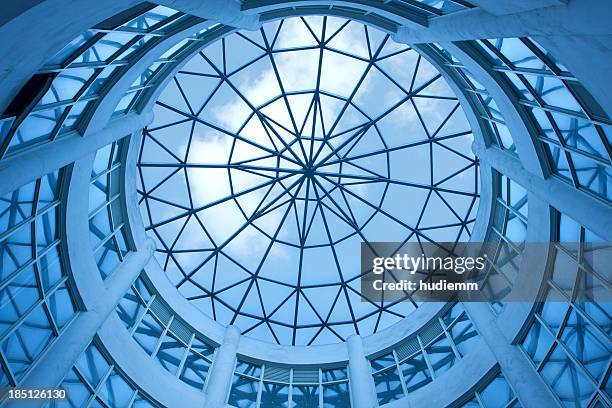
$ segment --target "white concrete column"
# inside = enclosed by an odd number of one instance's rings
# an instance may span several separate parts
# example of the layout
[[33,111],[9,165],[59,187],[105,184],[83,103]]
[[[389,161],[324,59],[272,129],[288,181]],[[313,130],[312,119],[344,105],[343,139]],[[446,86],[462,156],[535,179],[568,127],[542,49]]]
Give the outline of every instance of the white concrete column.
[[235,326],[230,325],[226,329],[224,338],[222,343],[217,350],[215,356],[208,378],[205,394],[205,408],[216,408],[225,406],[226,401],[232,382],[236,358],[237,350],[241,335],[239,329]]
[[536,176],[525,169],[517,158],[507,152],[495,147],[487,148],[474,144],[472,149],[482,162],[486,163],[523,186],[526,190],[589,229],[605,240],[612,241],[612,207],[587,193],[577,189],[571,185],[554,177],[545,179]]
[[542,286],[546,282],[548,258],[552,247],[548,244],[551,240],[554,227],[551,215],[552,210],[549,204],[529,192],[528,197],[528,209],[529,215],[527,225],[527,230],[521,265],[512,285],[513,289],[521,293],[521,301],[515,301],[507,302],[497,319],[498,325],[502,328],[506,338],[512,342],[519,340],[524,335],[523,330],[525,323],[532,315],[533,311],[538,305],[533,303],[536,300]]
[[519,349],[509,341],[497,323],[497,318],[493,313],[487,303],[481,302],[474,303],[466,302],[463,304],[471,320],[474,324],[478,332],[485,341],[494,355],[507,381],[513,388],[524,407],[529,408],[556,407],[558,403],[542,379]]
[[142,129],[153,121],[153,113],[149,111],[142,114],[132,114],[111,120],[105,127],[84,137],[75,131],[68,134],[57,140],[27,149],[22,152],[0,161],[0,196],[12,191],[27,183],[37,179],[57,169],[65,166],[91,153],[95,152],[100,148]]
[[[96,333],[103,324],[151,258],[155,249],[155,245],[152,239],[148,239],[143,250],[130,253],[123,262],[105,282],[106,291],[93,300],[87,310],[79,313],[62,334],[48,350],[43,357],[38,360],[20,386],[28,388],[53,387],[59,385],[77,359],[90,343]],[[18,406],[22,406],[21,401]]]
[[378,403],[369,364],[364,353],[362,338],[357,334],[349,336],[346,342],[348,349],[349,360],[348,369],[349,384],[351,393],[352,408],[369,408],[378,407]]

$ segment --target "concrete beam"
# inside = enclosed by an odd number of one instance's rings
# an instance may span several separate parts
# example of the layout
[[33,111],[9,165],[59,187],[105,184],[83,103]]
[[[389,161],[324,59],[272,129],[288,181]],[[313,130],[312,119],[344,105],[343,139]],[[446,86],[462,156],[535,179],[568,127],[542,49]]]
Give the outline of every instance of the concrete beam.
[[211,20],[234,27],[252,30],[258,29],[261,25],[258,15],[248,15],[241,10],[241,0],[153,0],[158,3],[192,15]]
[[114,141],[129,135],[143,128],[153,120],[153,113],[151,111],[141,114],[132,114],[112,120],[104,128],[85,137],[81,136],[77,131],[71,132],[58,140],[27,149],[22,152],[0,161],[0,196],[12,191],[27,183],[37,179],[57,169],[65,166],[85,156]]
[[[472,40],[490,38],[533,36],[612,36],[612,27],[609,23],[609,17],[612,12],[612,2],[600,0],[583,0],[571,2],[566,6],[544,8],[497,16],[479,8],[464,11],[437,18],[432,19],[427,28],[399,27],[396,37],[398,42],[419,43]],[[516,1],[512,3],[528,3]]]
[[612,242],[612,206],[554,177],[550,177],[545,179],[534,175],[525,169],[517,158],[509,153],[496,147],[487,148],[474,144],[473,151],[480,160],[488,164],[518,183],[535,196],[586,227],[606,241]]
[[351,335],[346,342],[349,357],[348,372],[352,407],[357,408],[373,408],[378,406],[377,398],[373,380],[370,370],[370,365],[364,353],[364,349],[362,339],[359,335]]
[[429,21],[427,15],[402,7],[390,2],[382,2],[371,0],[287,0],[283,1],[267,0],[246,0],[242,6],[242,10],[248,14],[259,14],[274,11],[283,8],[290,8],[303,6],[314,7],[318,6],[323,14],[330,11],[331,6],[340,7],[347,7],[362,10],[368,13],[374,13],[379,16],[384,17],[398,24],[405,25],[409,27],[426,27]]
[[564,5],[569,1],[567,0],[533,0],[527,1],[505,0],[470,0],[471,3],[494,15],[503,15],[510,14],[543,8]]
[[14,12],[13,18],[0,27],[0,80],[0,112],[4,111],[15,95],[32,76],[47,61],[73,39],[98,23],[139,3],[141,0],[44,0],[35,5],[21,4],[27,2],[21,1],[3,2],[2,7],[2,16],[6,7],[5,3],[18,3],[20,8]]

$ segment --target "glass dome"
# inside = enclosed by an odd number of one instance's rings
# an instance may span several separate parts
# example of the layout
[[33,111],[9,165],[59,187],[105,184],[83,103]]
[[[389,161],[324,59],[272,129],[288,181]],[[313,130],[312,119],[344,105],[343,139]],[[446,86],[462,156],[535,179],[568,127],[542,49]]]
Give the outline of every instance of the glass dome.
[[336,17],[298,17],[267,23],[258,31],[238,31],[206,47],[183,66],[165,88],[154,107],[155,120],[145,131],[138,161],[140,209],[148,233],[157,241],[157,260],[183,296],[223,325],[234,324],[245,334],[261,340],[290,345],[326,344],[344,340],[352,333],[368,335],[390,326],[420,306],[409,297],[400,302],[361,301],[360,290],[359,244],[379,241],[452,242],[469,240],[478,205],[479,189],[478,163],[471,152],[472,132],[457,98],[440,72],[415,49],[393,42],[390,35],[362,23]]
[[[147,0],[39,0],[8,2],[0,19],[0,218],[0,406],[17,406],[17,399],[35,406],[111,407],[298,408],[612,407],[612,290],[610,262],[612,235],[612,93],[609,78],[612,1],[426,0]],[[360,245],[379,242],[484,242],[489,249],[480,289],[487,301],[414,302],[414,294],[400,302],[370,302],[360,299]]]

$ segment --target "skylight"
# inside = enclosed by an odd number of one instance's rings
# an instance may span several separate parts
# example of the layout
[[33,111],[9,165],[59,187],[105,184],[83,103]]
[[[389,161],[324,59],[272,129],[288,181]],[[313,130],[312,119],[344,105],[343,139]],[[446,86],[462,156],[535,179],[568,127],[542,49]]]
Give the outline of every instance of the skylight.
[[141,212],[148,232],[158,242],[157,259],[181,294],[222,325],[235,324],[248,336],[282,344],[320,344],[341,341],[352,333],[371,334],[401,320],[419,305],[413,302],[379,303],[360,301],[360,243],[366,241],[468,241],[478,204],[478,166],[471,151],[472,133],[458,100],[440,73],[418,52],[405,45],[395,44],[387,34],[366,25],[334,17],[304,17],[266,23],[260,31],[240,31],[213,43],[186,63],[165,89],[155,105],[155,121],[145,132],[139,163]]

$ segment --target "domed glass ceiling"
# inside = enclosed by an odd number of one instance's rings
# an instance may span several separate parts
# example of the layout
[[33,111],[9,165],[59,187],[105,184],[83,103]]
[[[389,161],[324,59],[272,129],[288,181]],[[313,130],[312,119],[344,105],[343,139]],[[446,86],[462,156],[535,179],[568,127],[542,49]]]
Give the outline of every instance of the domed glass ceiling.
[[306,17],[266,23],[261,30],[236,32],[209,46],[192,58],[175,76],[156,102],[154,123],[145,131],[139,162],[141,211],[147,230],[158,242],[157,259],[181,294],[221,324],[235,324],[246,334],[266,341],[296,345],[334,343],[353,333],[368,335],[395,323],[419,306],[414,302],[363,302],[359,296],[360,243],[379,241],[453,241],[469,239],[478,203],[478,167],[470,149],[473,135],[456,97],[438,71],[414,49],[393,42],[387,34],[359,23],[333,17]]

